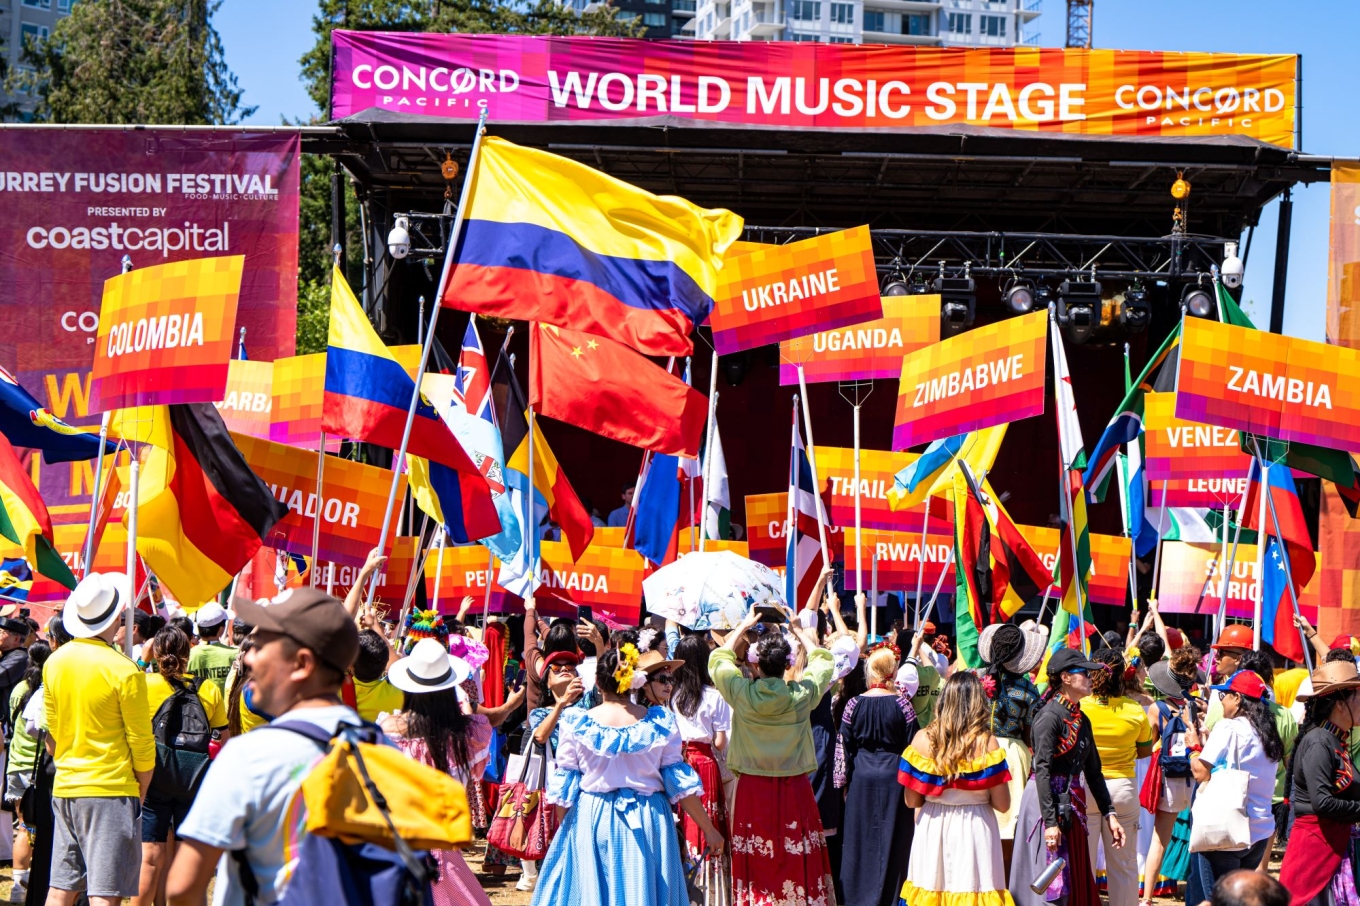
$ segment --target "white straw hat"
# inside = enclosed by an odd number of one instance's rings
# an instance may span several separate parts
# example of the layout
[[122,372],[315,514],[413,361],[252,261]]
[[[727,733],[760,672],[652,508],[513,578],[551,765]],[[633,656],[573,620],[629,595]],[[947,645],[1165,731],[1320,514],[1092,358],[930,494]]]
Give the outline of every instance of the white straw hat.
[[129,605],[131,598],[128,578],[124,573],[112,572],[108,573],[93,573],[85,577],[71,593],[63,610],[63,626],[74,638],[92,638],[99,635],[112,625]]
[[469,678],[472,672],[470,666],[461,658],[449,654],[446,648],[437,639],[427,638],[417,642],[410,654],[394,663],[388,671],[388,679],[392,685],[405,692],[416,694],[440,691],[456,687]]

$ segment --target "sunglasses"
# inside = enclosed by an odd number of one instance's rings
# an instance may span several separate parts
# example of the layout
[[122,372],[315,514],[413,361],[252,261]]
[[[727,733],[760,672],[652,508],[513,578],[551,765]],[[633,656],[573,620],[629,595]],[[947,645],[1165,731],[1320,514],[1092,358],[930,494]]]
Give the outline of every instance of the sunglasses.
[[675,679],[673,675],[667,674],[662,674],[651,678],[650,677],[649,682],[653,682],[660,683],[664,685],[673,686],[675,683]]

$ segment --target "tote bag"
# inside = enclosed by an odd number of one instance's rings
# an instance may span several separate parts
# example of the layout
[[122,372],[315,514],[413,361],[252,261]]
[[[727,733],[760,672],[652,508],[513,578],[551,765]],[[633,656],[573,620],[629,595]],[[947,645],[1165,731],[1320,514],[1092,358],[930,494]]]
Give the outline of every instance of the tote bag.
[[[556,809],[546,801],[545,791],[548,762],[546,749],[535,742],[525,758],[518,779],[502,785],[499,800],[488,831],[488,841],[505,852],[524,860],[538,860],[545,856],[556,829]],[[532,755],[536,750],[543,753],[539,777],[534,781],[525,781]]]
[[1241,769],[1238,738],[1235,732],[1230,750],[1230,766],[1214,770],[1209,781],[1200,786],[1191,809],[1192,822],[1189,848],[1191,853],[1244,850],[1251,846],[1250,824],[1246,809],[1250,775]]

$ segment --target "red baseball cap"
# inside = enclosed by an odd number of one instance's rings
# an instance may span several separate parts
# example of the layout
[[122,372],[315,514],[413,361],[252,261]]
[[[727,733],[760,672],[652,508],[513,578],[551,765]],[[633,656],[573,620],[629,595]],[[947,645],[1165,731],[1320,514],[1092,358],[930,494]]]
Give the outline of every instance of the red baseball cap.
[[1355,637],[1349,634],[1339,634],[1329,645],[1329,650],[1343,649],[1355,651]]
[[549,653],[544,659],[542,668],[545,673],[554,663],[566,663],[576,667],[583,661],[583,657],[578,651],[567,650]]
[[1238,670],[1225,683],[1209,687],[1220,692],[1234,692],[1247,697],[1258,700],[1264,697],[1267,691],[1267,687],[1259,675],[1250,670]]

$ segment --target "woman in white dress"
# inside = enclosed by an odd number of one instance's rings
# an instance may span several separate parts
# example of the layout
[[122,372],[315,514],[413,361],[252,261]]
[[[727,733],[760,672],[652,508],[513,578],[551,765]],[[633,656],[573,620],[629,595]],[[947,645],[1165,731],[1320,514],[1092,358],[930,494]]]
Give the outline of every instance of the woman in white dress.
[[[696,771],[703,785],[702,802],[710,819],[724,837],[728,835],[726,799],[724,787],[725,751],[731,726],[731,709],[715,688],[708,671],[709,647],[702,636],[686,636],[674,647],[674,658],[680,665],[674,672],[674,689],[669,702],[682,738],[685,761]],[[712,898],[710,902],[720,906],[730,901],[726,880],[729,874],[725,860],[711,860],[705,866],[703,881]],[[698,858],[706,848],[702,829],[686,815],[681,814],[681,837],[690,858]]]

